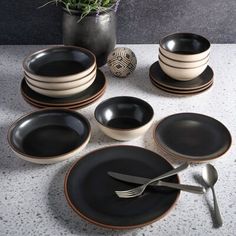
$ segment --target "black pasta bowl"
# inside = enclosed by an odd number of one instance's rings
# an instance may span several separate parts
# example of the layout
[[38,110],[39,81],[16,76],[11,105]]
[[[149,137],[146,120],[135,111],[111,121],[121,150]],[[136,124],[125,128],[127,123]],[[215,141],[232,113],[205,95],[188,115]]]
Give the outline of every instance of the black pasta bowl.
[[66,109],[57,109],[52,108],[50,109],[42,109],[42,110],[30,113],[18,119],[10,128],[8,132],[8,143],[15,154],[19,157],[27,161],[39,164],[51,164],[63,161],[73,156],[83,149],[87,144],[89,142],[91,130],[90,125],[87,119],[79,113]]
[[78,47],[72,46],[55,46],[38,51],[26,57],[23,62],[23,68],[27,76],[35,80],[43,82],[68,82],[78,80],[83,78],[90,74],[96,67],[96,59],[93,53],[86,49]]

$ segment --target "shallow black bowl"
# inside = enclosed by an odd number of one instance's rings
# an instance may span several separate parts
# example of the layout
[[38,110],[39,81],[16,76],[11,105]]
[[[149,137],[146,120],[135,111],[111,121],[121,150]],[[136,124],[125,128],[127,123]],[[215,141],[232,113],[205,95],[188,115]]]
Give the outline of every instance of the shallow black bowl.
[[65,109],[42,109],[44,110],[37,111],[24,116],[15,122],[10,128],[8,134],[8,142],[13,151],[21,158],[28,161],[41,164],[50,164],[65,160],[72,156],[84,147],[85,147],[89,140],[91,130],[90,125],[87,119],[79,113]]
[[146,102],[140,99],[135,97],[122,96],[120,97],[114,97],[106,100],[99,104],[95,110],[95,117],[101,129],[109,136],[118,140],[123,140],[123,141],[132,139],[137,137],[143,134],[150,127],[154,114],[153,108]]
[[209,56],[210,44],[210,42],[205,38],[203,36],[191,33],[174,33],[176,34],[172,34],[165,37],[160,40],[160,50],[162,54],[163,54],[170,59],[182,61],[194,61],[201,60]]
[[23,62],[23,67],[26,73],[34,79],[42,81],[47,81],[50,79],[56,82],[67,82],[67,81],[79,79],[88,74],[94,69],[96,62],[95,56],[87,49],[71,46],[57,46],[38,51],[32,54],[25,58]]

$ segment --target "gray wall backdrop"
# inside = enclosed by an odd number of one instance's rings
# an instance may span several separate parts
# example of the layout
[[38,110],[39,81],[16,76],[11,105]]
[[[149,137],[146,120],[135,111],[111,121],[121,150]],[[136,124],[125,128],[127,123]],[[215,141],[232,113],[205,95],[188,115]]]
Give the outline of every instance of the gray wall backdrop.
[[[182,31],[187,32],[193,32],[201,34],[207,37],[213,43],[236,43],[236,0],[121,0],[120,6],[117,13],[118,17],[117,36],[119,43],[157,43],[161,37],[169,33]],[[59,7],[52,6],[48,6],[42,9],[36,9],[48,0],[0,0],[0,44],[53,44],[62,43],[61,22],[61,12]]]

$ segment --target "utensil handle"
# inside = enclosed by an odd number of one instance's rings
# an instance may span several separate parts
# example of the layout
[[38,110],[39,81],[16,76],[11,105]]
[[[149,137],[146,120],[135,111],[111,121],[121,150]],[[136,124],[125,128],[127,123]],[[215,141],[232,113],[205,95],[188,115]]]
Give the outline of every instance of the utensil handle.
[[146,185],[148,185],[161,179],[163,179],[174,175],[187,168],[189,165],[186,161],[185,163],[176,168],[161,175],[153,179],[146,183]]
[[202,194],[205,192],[204,188],[200,186],[186,185],[174,183],[160,181],[155,184],[158,186],[163,186],[172,188],[193,193]]
[[214,208],[216,220],[217,225],[220,227],[223,225],[222,217],[221,216],[218,205],[215,192],[214,188],[212,188],[213,197],[214,203]]

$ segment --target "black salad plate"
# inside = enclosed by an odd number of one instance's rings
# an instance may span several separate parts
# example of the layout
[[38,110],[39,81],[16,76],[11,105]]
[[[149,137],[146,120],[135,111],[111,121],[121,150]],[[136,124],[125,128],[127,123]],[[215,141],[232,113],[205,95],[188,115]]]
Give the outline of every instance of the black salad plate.
[[205,115],[194,113],[180,113],[169,116],[165,118],[158,124],[154,133],[154,137],[158,145],[164,150],[168,153],[172,154],[181,159],[185,159],[191,161],[196,161],[198,162],[205,161],[219,157],[227,151],[231,145],[231,137],[230,133],[226,127],[221,123],[217,120],[211,117]]
[[92,85],[82,92],[79,93],[72,96],[67,97],[63,98],[55,98],[46,96],[38,93],[34,91],[26,84],[25,79],[22,80],[21,87],[21,91],[25,97],[32,101],[36,103],[39,103],[43,105],[71,105],[81,103],[83,103],[95,97],[105,88],[106,84],[106,80],[104,74],[99,70],[97,70],[97,75],[95,80]]
[[[178,198],[180,192],[176,190],[160,187],[147,190],[142,196],[130,199],[121,199],[113,192],[116,190],[125,190],[137,186],[137,185],[122,182],[114,179],[108,176],[107,172],[112,171],[152,178],[173,169],[170,163],[157,154],[146,149],[134,146],[113,146],[96,150],[86,155],[76,162],[70,169],[66,175],[65,180],[64,187],[66,198],[71,208],[79,215],[86,220],[92,223],[106,228],[117,229],[129,229],[143,226],[151,223],[161,218],[171,210]],[[179,177],[176,175],[165,180],[179,183]]]
[[209,84],[213,79],[214,74],[213,71],[210,66],[207,66],[207,67],[203,73],[196,78],[192,80],[188,81],[178,81],[171,78],[163,72],[160,66],[158,61],[151,65],[149,72],[149,74],[153,81],[159,84],[168,88],[183,90],[189,90],[201,88]]
[[[33,159],[39,159],[43,161],[35,161],[38,163],[46,164],[63,160],[68,158],[75,152],[81,149],[84,145],[86,145],[90,137],[91,128],[87,119],[79,113],[64,109],[44,109],[39,111],[33,112],[22,117],[11,126],[8,133],[8,140],[11,147],[15,152],[28,161],[34,161]],[[52,159],[58,159],[53,162]]]
[[48,76],[57,78],[59,76],[64,76],[76,74],[83,72],[88,69],[92,67],[95,63],[95,57],[91,52],[86,49],[72,46],[56,46],[39,51],[34,53],[26,58],[23,63],[24,70],[29,73],[42,76]]

